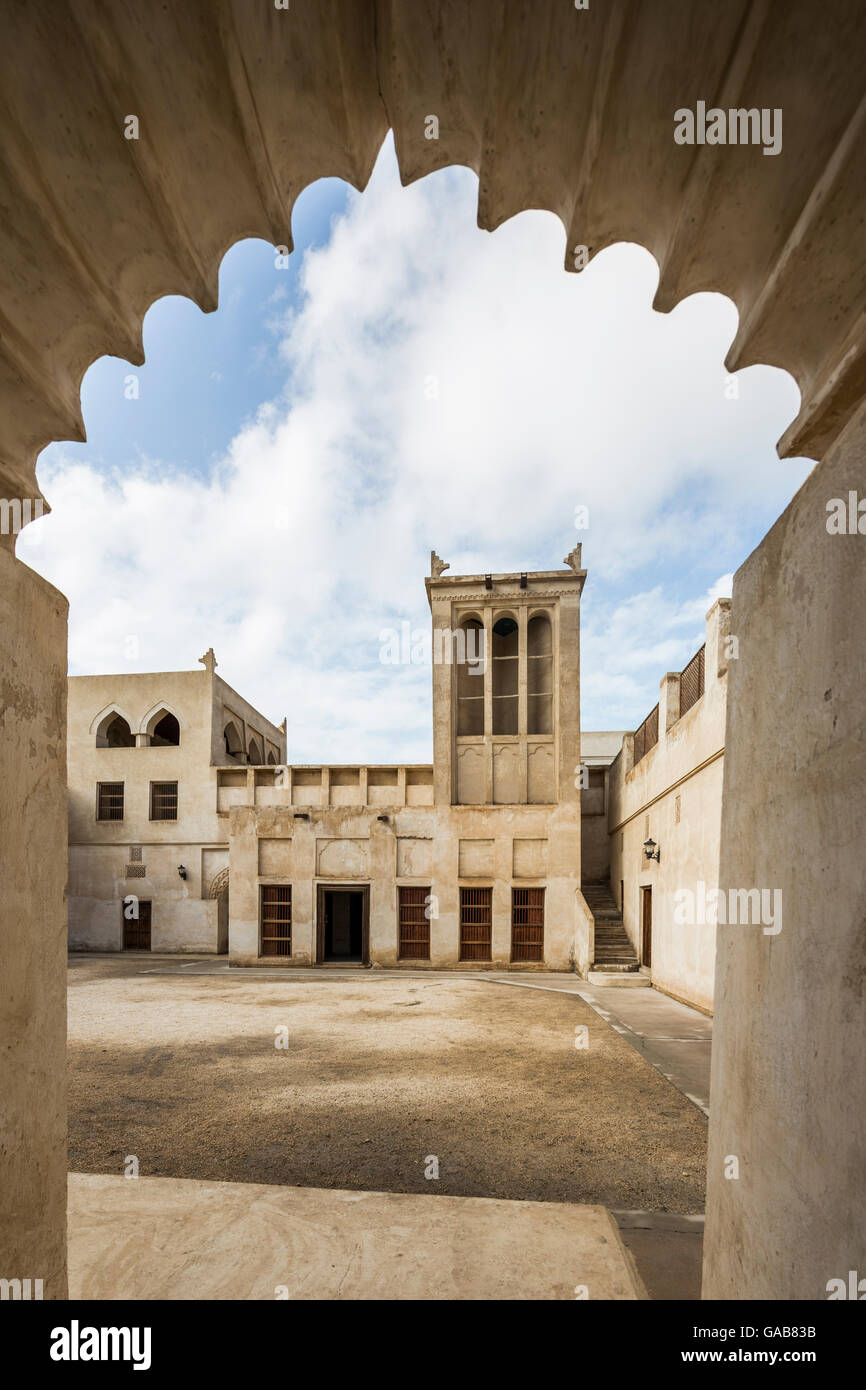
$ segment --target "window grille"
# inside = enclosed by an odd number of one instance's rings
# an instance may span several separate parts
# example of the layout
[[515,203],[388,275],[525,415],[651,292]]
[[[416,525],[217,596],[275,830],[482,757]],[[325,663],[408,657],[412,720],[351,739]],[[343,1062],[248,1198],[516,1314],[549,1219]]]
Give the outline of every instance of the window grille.
[[104,821],[117,821],[124,819],[124,782],[99,782],[97,786],[97,820]]
[[427,905],[430,893],[429,887],[399,887],[398,892],[399,920],[399,959],[430,959],[430,922],[427,914]]
[[460,960],[468,960],[491,961],[492,929],[492,888],[488,887],[460,888]]
[[513,962],[543,962],[544,933],[544,887],[532,888],[513,888],[512,893],[512,943],[511,958]]
[[634,738],[634,766],[658,743],[658,724],[659,708],[657,704],[643,722],[636,732]]
[[291,928],[292,910],[291,885],[261,885],[261,956],[291,956]]
[[178,782],[152,782],[151,787],[151,801],[150,820],[176,820],[178,808]]
[[703,696],[705,687],[705,644],[699,650],[687,664],[680,674],[680,701],[679,712],[681,717]]

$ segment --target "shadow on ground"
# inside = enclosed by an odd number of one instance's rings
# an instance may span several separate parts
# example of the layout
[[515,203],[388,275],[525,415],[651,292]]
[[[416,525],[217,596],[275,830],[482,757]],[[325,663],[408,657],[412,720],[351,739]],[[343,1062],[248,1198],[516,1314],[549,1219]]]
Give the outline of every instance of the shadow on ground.
[[[137,1156],[140,1174],[338,1188],[594,1203],[614,1208],[684,1213],[703,1210],[706,1120],[687,1100],[578,997],[541,991],[507,990],[475,980],[322,981],[322,985],[148,975],[125,958],[73,969],[69,1001],[70,1169],[122,1174],[128,1155]],[[588,1029],[588,1048],[575,1048],[576,1027]]]

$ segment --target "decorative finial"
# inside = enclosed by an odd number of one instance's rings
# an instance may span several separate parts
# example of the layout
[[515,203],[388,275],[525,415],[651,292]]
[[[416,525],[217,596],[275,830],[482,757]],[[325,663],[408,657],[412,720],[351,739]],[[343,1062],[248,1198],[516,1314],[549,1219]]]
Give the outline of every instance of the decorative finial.
[[431,557],[430,561],[431,569],[431,577],[436,578],[440,577],[442,573],[450,567],[450,563],[442,560],[434,550],[431,550]]
[[208,673],[212,674],[218,663],[217,663],[212,646],[204,655],[198,658],[199,662],[203,664]]
[[287,717],[284,717],[281,723],[278,727],[281,732],[286,734],[287,728]]
[[567,565],[575,572],[579,572],[581,568],[581,556],[582,546],[579,542],[570,553],[563,559],[563,563]]

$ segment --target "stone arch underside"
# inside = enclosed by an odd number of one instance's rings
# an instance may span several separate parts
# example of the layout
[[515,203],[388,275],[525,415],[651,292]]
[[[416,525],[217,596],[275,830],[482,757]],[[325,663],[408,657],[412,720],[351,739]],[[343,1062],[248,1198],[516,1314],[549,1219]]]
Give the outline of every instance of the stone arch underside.
[[[731,370],[764,361],[790,370],[803,392],[800,412],[780,442],[780,454],[822,456],[866,395],[866,239],[862,235],[866,161],[866,10],[854,0],[829,0],[817,25],[812,0],[733,0],[722,6],[615,0],[580,11],[560,0],[473,0],[442,7],[417,0],[337,0],[298,12],[236,0],[171,7],[78,5],[56,0],[48,27],[40,6],[5,5],[0,75],[7,105],[2,190],[7,215],[0,231],[0,287],[5,319],[0,350],[0,495],[36,497],[35,456],[50,440],[85,438],[78,391],[84,371],[101,354],[143,362],[142,320],[151,303],[167,294],[187,294],[206,312],[216,307],[221,257],[239,239],[258,236],[289,247],[292,204],[318,177],[338,176],[363,189],[390,126],[404,183],[454,163],[479,173],[478,225],[491,230],[524,208],[550,209],[567,229],[565,268],[573,269],[576,246],[591,255],[617,240],[639,241],[661,267],[656,307],[667,311],[689,292],[714,289],[732,297],[741,318],[727,361]],[[699,99],[720,105],[780,107],[784,114],[782,154],[766,157],[758,147],[678,146],[673,139],[675,109]],[[124,139],[125,114],[138,117],[138,139]],[[431,113],[438,119],[438,139],[426,138]]]
[[[741,315],[727,365],[768,362],[791,371],[803,394],[799,415],[780,442],[780,453],[824,457],[823,472],[849,485],[848,460],[825,456],[866,395],[866,239],[862,234],[866,176],[866,8],[857,0],[827,0],[818,18],[811,0],[728,0],[718,7],[685,0],[610,0],[581,11],[560,0],[330,0],[283,10],[242,0],[188,0],[174,7],[58,0],[49,8],[0,0],[5,43],[0,48],[4,138],[0,175],[0,498],[38,497],[34,459],[48,441],[84,438],[79,391],[84,370],[104,353],[142,362],[142,319],[163,294],[187,294],[206,312],[216,307],[220,259],[237,240],[255,235],[289,247],[292,205],[304,186],[328,174],[364,188],[389,125],[405,183],[450,164],[468,165],[479,174],[479,225],[491,230],[525,207],[552,210],[566,227],[566,269],[578,247],[592,255],[618,239],[645,244],[660,265],[657,308],[666,310],[697,289],[727,293]],[[63,773],[66,610],[62,596],[9,555],[15,536],[3,536],[0,650],[4,669],[27,667],[0,749],[3,784],[19,788],[18,813],[0,847],[7,903],[27,902],[28,912],[0,910],[11,959],[33,960],[33,969],[16,974],[16,1015],[0,1040],[11,1058],[4,1093],[10,1138],[0,1154],[4,1190],[16,1190],[2,1233],[5,1268],[45,1271],[46,1297],[65,1297],[67,1155],[61,1086],[66,978],[56,927],[63,909],[67,807]],[[762,544],[761,581],[777,573],[760,657],[739,662],[747,696],[729,733],[726,778],[737,750],[757,747],[741,711],[762,713],[767,687],[753,673],[765,667],[790,689],[790,717],[768,726],[775,771],[791,771],[779,808],[801,806],[802,699],[822,666],[783,641],[791,623],[787,595],[810,587],[823,599],[844,594],[847,633],[859,590],[851,549],[821,537],[823,570],[803,541],[802,516],[795,508]],[[798,1195],[786,1208],[717,1179],[706,1230],[728,1231],[735,1200],[744,1232],[733,1280],[709,1281],[724,1296],[814,1297],[788,1275],[810,1210],[820,1205],[832,1269],[845,1267],[855,1218],[803,1162],[781,1196]],[[672,113],[701,99],[709,105],[780,108],[784,117],[783,153],[768,158],[755,148],[675,145]],[[750,1021],[767,1024],[757,1049],[739,1017],[725,1057],[764,1057],[775,1081],[784,1076],[792,974],[761,972],[760,943],[730,947],[725,972],[768,986]],[[765,1155],[764,1173],[783,1168],[767,1136],[783,1132],[803,1106],[766,1108],[753,1123],[754,1089],[748,1107],[717,1100],[717,1153],[729,1152],[731,1123]],[[856,1054],[855,1014],[829,995],[824,1015],[846,1023],[820,1055],[826,1071],[801,1058],[812,1098],[839,1093],[830,1062]],[[825,915],[827,988],[838,988],[859,926],[845,904]],[[839,709],[855,710],[860,643],[836,663]],[[837,1125],[838,1173],[857,1172],[850,1135]],[[793,971],[794,999],[815,1003],[815,973]],[[801,892],[802,909],[786,937],[806,939],[809,895]],[[731,806],[753,786],[751,765],[735,781]],[[813,822],[834,826],[826,791]],[[125,114],[137,115],[139,139],[123,139]],[[743,601],[744,623],[758,608],[755,583]],[[791,816],[781,862],[802,829]],[[800,631],[825,621],[817,601]],[[853,732],[834,767],[852,763]],[[40,615],[39,644],[25,618],[32,609]],[[46,1105],[32,1107],[33,1085],[46,1089]],[[438,121],[438,140],[425,139],[430,114]],[[727,881],[743,882],[741,853]],[[864,777],[847,798],[856,811]],[[719,1188],[730,1205],[719,1219]]]
[[229,890],[229,868],[225,867],[217,872],[209,882],[206,896],[210,899],[217,899],[225,892]]

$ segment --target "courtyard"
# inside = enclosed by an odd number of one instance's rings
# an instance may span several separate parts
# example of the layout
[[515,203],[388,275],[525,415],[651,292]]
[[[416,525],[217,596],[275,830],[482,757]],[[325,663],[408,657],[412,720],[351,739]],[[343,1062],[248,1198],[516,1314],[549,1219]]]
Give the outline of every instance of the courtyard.
[[70,1171],[121,1176],[134,1155],[140,1175],[365,1191],[597,1204],[616,1210],[674,1213],[703,1212],[707,1120],[702,1113],[581,998],[547,989],[507,988],[479,977],[367,971],[273,977],[202,961],[127,954],[116,958],[72,956],[69,969]]

